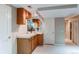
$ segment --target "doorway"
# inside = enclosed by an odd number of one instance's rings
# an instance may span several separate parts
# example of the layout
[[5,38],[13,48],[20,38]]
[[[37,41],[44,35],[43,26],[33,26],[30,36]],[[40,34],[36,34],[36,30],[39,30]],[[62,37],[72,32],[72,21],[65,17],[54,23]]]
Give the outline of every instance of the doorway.
[[73,29],[72,25],[73,25],[71,21],[69,20],[65,20],[65,44],[73,44],[73,40],[72,38],[73,36],[72,37],[73,33],[72,31],[73,31],[72,27]]
[[79,43],[79,15],[74,15],[76,16],[70,16],[65,19],[65,43],[68,44],[74,44],[78,45]]
[[44,29],[44,44],[48,45],[52,45],[55,44],[55,20],[53,19],[47,18],[49,19],[45,19],[44,22],[45,26],[44,27],[45,31]]
[[65,40],[64,42],[64,25],[65,21],[64,23],[64,17],[59,17],[55,18],[55,44],[64,44]]

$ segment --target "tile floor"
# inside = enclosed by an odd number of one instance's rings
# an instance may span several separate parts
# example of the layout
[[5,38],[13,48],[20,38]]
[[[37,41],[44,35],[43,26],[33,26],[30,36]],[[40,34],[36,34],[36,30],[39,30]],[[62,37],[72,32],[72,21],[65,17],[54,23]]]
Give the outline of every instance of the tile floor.
[[57,44],[55,45],[47,45],[39,46],[34,50],[32,54],[79,54],[79,46],[73,45],[74,46],[70,45],[61,44]]

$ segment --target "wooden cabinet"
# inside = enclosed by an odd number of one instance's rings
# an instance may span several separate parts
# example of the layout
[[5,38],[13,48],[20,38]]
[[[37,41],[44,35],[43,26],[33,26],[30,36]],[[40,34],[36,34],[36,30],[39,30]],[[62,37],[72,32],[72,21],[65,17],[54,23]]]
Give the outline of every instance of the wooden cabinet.
[[20,24],[18,25],[22,24],[21,25],[27,23],[26,22],[26,19],[28,19],[32,17],[32,14],[28,11],[23,8],[17,8],[17,24]]
[[31,39],[21,38],[17,38],[17,53],[20,54],[28,54],[32,52],[31,48],[32,49]]
[[32,51],[38,46],[37,43],[37,35],[33,37],[32,40]]
[[37,24],[37,27],[40,27],[41,22],[40,19],[33,19],[33,22]]
[[36,34],[35,41],[35,49],[38,45],[37,38],[37,36]]
[[37,40],[38,44],[39,45],[43,45],[43,34],[38,34],[37,37],[38,42]]
[[29,12],[27,12],[26,18],[28,19],[32,18],[32,14]]
[[25,24],[26,18],[26,12],[24,8],[17,8],[17,24]]
[[35,48],[35,45],[34,36],[32,39],[32,52]]
[[32,53],[33,50],[39,45],[43,45],[43,35],[41,34],[40,34],[33,36],[33,37],[28,39],[26,38],[17,38],[17,53],[20,54],[28,54]]

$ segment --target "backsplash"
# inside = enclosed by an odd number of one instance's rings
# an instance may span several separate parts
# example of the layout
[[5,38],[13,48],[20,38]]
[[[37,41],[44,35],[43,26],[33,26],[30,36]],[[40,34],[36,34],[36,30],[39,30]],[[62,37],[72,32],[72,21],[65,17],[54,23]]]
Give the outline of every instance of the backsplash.
[[27,25],[20,25],[18,31],[18,32],[23,33],[27,33]]

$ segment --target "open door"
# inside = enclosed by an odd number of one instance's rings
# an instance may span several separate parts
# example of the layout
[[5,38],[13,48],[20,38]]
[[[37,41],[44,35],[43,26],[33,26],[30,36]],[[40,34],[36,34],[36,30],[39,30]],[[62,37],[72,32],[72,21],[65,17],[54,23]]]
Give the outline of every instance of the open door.
[[70,16],[65,19],[65,42],[71,44],[77,44],[78,46],[79,42],[79,15],[74,15],[76,16]]
[[69,20],[65,20],[65,44],[72,44],[72,22]]

